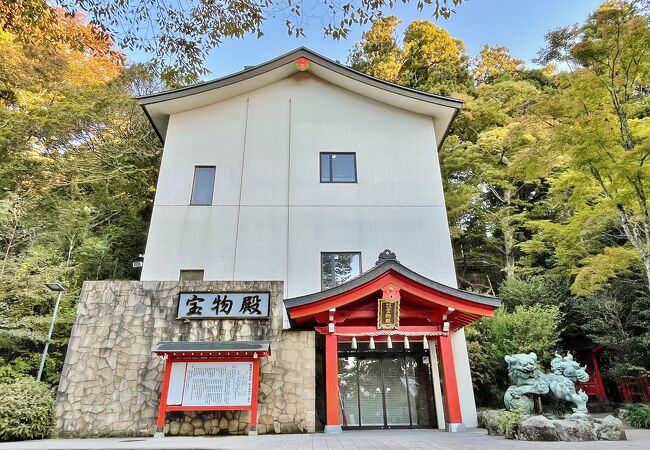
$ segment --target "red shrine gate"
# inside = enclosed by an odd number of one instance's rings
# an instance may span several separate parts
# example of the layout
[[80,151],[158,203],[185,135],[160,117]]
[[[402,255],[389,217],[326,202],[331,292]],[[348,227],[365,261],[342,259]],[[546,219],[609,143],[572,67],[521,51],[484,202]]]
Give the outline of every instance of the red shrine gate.
[[[405,354],[415,343],[427,350],[431,344],[436,346],[441,365],[440,377],[444,392],[442,401],[447,431],[459,431],[464,429],[452,344],[451,333],[484,316],[492,316],[500,303],[496,298],[477,295],[451,288],[419,275],[399,263],[392,252],[387,250],[381,254],[376,266],[344,284],[314,294],[284,300],[293,328],[314,329],[325,337],[325,374],[326,432],[338,432],[350,419],[362,426],[364,409],[359,398],[358,417],[347,417],[340,397],[339,362],[344,350],[356,349],[361,345],[374,350],[376,345],[390,347],[398,343]],[[383,390],[381,406],[384,410],[383,424],[391,427],[388,418],[398,416],[387,411],[394,405],[386,401],[389,390],[394,399],[395,393],[382,381]],[[408,392],[415,383],[409,383],[408,372],[402,378]],[[409,418],[416,411],[407,396]],[[384,366],[375,364],[374,372],[381,371]],[[429,397],[428,402],[432,409],[434,399]]]

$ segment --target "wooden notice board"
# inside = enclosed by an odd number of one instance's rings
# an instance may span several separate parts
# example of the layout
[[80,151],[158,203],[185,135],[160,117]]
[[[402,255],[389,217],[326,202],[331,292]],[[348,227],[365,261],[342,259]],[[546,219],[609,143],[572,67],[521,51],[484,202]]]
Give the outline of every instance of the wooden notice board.
[[235,357],[218,357],[202,356],[198,353],[191,356],[179,356],[169,355],[166,361],[157,424],[157,429],[160,433],[164,428],[166,413],[171,411],[250,410],[250,424],[249,431],[256,432],[259,377],[259,356]]
[[177,361],[172,364],[167,401],[167,405],[177,405],[193,407],[231,406],[229,407],[250,406],[252,401],[254,361],[213,361],[181,362]]

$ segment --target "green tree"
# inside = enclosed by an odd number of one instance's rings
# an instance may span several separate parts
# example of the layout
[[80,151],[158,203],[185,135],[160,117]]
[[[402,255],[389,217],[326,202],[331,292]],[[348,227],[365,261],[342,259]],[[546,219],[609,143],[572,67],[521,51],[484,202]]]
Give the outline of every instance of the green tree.
[[532,206],[546,192],[546,184],[541,176],[532,176],[527,166],[528,156],[546,130],[532,117],[527,114],[528,107],[537,100],[548,81],[546,73],[523,70],[520,60],[511,57],[507,49],[484,47],[479,70],[486,73],[484,82],[475,89],[463,43],[428,21],[415,21],[408,25],[401,44],[396,37],[399,20],[391,16],[375,22],[351,52],[349,60],[353,68],[401,85],[437,94],[462,96],[467,102],[440,152],[441,166],[458,276],[462,285],[489,292],[495,292],[503,277],[513,277],[520,254],[519,246],[530,234],[524,225]]
[[518,306],[532,306],[536,305],[549,306],[560,306],[564,303],[569,300],[571,296],[570,291],[571,282],[570,278],[565,276],[544,274],[545,275],[527,276],[515,276],[505,280],[499,287],[499,297],[502,302],[503,308],[511,310]]
[[[133,91],[159,90],[159,83],[149,75],[149,68],[136,66],[126,69],[109,54],[101,54],[90,48],[82,49],[77,46],[50,46],[39,40],[27,43],[5,30],[0,33],[0,56],[6,64],[0,64],[0,121],[0,250],[2,257],[0,272],[0,377],[7,378],[36,374],[53,307],[53,296],[44,289],[43,283],[56,278],[63,281],[66,288],[44,377],[50,383],[57,382],[80,288],[84,280],[138,277],[131,263],[143,250],[160,154],[158,139],[133,98]],[[65,19],[73,35],[79,32],[94,34],[94,29],[75,16]],[[41,57],[54,63],[39,64],[35,59]]]
[[452,38],[446,30],[439,28],[429,21],[413,21],[405,30],[403,45],[402,65],[398,79],[399,84],[428,92],[444,95],[448,95],[470,91],[472,83],[469,71],[469,58],[466,54],[464,45],[461,40]]
[[456,256],[463,255],[459,272],[464,275],[470,286],[479,287],[477,277],[488,276],[492,278],[488,283],[492,292],[503,276],[512,277],[515,273],[521,253],[518,246],[529,238],[525,226],[535,205],[546,194],[546,184],[542,176],[531,176],[529,168],[529,155],[535,148],[545,131],[527,112],[528,105],[536,100],[542,91],[532,83],[522,80],[505,80],[478,86],[475,98],[469,100],[458,121],[454,136],[446,141],[440,152],[442,171]]
[[[549,94],[545,101],[540,103],[537,113],[544,117],[552,131],[545,145],[540,145],[538,159],[550,162],[545,170],[566,171],[557,177],[556,183],[564,185],[574,207],[565,222],[569,228],[572,222],[589,220],[590,212],[607,218],[616,217],[618,228],[626,242],[609,241],[609,245],[624,247],[618,250],[602,244],[598,250],[603,256],[587,253],[580,261],[582,273],[576,281],[588,280],[575,285],[577,291],[586,293],[584,287],[590,284],[597,288],[603,284],[589,281],[614,276],[617,266],[626,271],[633,265],[632,252],[643,266],[650,288],[650,213],[648,205],[648,157],[650,153],[650,118],[646,112],[650,82],[650,30],[647,20],[632,2],[607,2],[600,7],[583,26],[552,31],[547,37],[549,44],[540,54],[540,62],[556,60],[570,64],[575,70],[558,78],[559,88]],[[620,264],[605,263],[614,257]]]
[[374,21],[371,28],[363,34],[361,42],[357,43],[350,54],[349,61],[352,67],[371,76],[392,82],[397,82],[402,62],[402,48],[397,44],[396,31],[400,23],[399,19],[395,16],[389,16]]
[[465,53],[464,45],[460,40],[452,38],[446,30],[440,28],[428,21],[414,21],[407,26],[400,46],[397,40],[397,29],[400,23],[395,15],[375,20],[370,30],[363,34],[362,40],[354,48],[350,55],[349,62],[352,67],[376,77],[405,86],[437,94],[447,95],[471,91],[473,85],[469,71],[469,59]]
[[513,57],[507,47],[501,46],[493,47],[485,44],[479,54],[473,61],[472,68],[472,76],[478,84],[487,83],[491,83],[502,77],[515,74],[524,70],[524,61]]
[[573,333],[578,336],[582,335],[594,344],[604,345],[603,364],[605,376],[616,379],[627,376],[636,376],[650,367],[650,296],[647,295],[643,273],[639,271],[636,275],[625,278],[619,277],[591,296],[574,298],[569,305],[574,325]]
[[[270,17],[284,20],[289,35],[304,36],[304,21],[317,20],[323,23],[323,34],[336,40],[347,37],[352,27],[369,23],[382,18],[384,10],[392,8],[395,3],[385,0],[340,3],[332,0],[319,0],[306,7],[303,3],[290,0],[275,2],[268,0],[238,1],[227,0],[218,2],[191,0],[182,3],[150,0],[59,0],[53,3],[65,9],[55,9],[47,0],[11,0],[0,3],[0,29],[18,36],[26,43],[42,48],[47,44],[71,46],[78,45],[105,53],[106,47],[89,46],[84,40],[87,36],[81,32],[74,34],[60,30],[60,20],[66,20],[73,15],[60,17],[58,12],[86,11],[93,19],[96,32],[116,38],[120,47],[144,52],[153,56],[154,67],[159,69],[169,84],[193,82],[208,72],[203,63],[210,52],[228,38],[242,38],[248,35],[263,36],[263,24]],[[415,5],[417,9],[435,17],[449,17],[463,0],[403,0]]]
[[500,308],[492,318],[486,318],[466,328],[466,333],[474,384],[479,403],[500,406],[505,391],[509,384],[505,356],[510,354],[536,352],[541,364],[548,364],[557,349],[557,345],[560,339],[560,314],[558,306],[548,306],[535,305],[531,306],[516,306],[511,312]]

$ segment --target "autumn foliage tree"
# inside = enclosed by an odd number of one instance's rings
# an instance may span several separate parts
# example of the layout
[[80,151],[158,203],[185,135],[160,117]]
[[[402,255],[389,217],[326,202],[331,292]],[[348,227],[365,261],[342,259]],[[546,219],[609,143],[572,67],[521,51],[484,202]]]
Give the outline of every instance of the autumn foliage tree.
[[[271,17],[284,22],[288,34],[298,37],[305,35],[305,23],[315,19],[322,22],[322,35],[336,40],[346,38],[353,27],[367,24],[382,18],[385,10],[396,5],[392,0],[338,2],[334,0],[318,0],[306,6],[301,1],[285,0],[278,1],[264,0],[238,1],[230,0],[216,1],[189,0],[181,2],[150,0],[57,0],[51,3],[44,0],[8,0],[0,3],[0,27],[4,30],[23,37],[26,42],[47,39],[51,44],[72,46],[106,52],[109,48],[95,48],[82,39],[86,36],[70,34],[70,30],[60,30],[57,6],[75,16],[74,11],[86,11],[92,18],[95,31],[115,38],[119,48],[139,51],[151,55],[153,66],[170,86],[197,81],[209,72],[203,63],[210,51],[219,46],[225,39],[251,36],[264,37],[264,23]],[[449,17],[464,0],[402,0],[406,4],[412,4],[418,10],[436,18]]]
[[20,25],[15,21],[0,34],[0,379],[35,375],[52,311],[52,297],[43,286],[44,282],[59,279],[67,286],[43,379],[53,383],[57,381],[80,287],[84,280],[135,277],[131,264],[143,247],[160,151],[157,139],[133,98],[134,88],[149,85],[151,89],[159,89],[145,67],[124,68],[124,57],[113,49],[112,40],[87,22],[82,15],[68,15],[53,9],[56,32],[66,36],[51,45],[48,37],[22,36],[33,31],[33,24]]

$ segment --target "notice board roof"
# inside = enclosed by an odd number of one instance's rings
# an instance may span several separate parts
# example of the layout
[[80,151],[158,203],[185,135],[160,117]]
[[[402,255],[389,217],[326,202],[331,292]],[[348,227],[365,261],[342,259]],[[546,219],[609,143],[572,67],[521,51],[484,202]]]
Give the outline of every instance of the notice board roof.
[[270,341],[161,341],[153,348],[152,352],[157,354],[174,353],[233,353],[270,352]]

